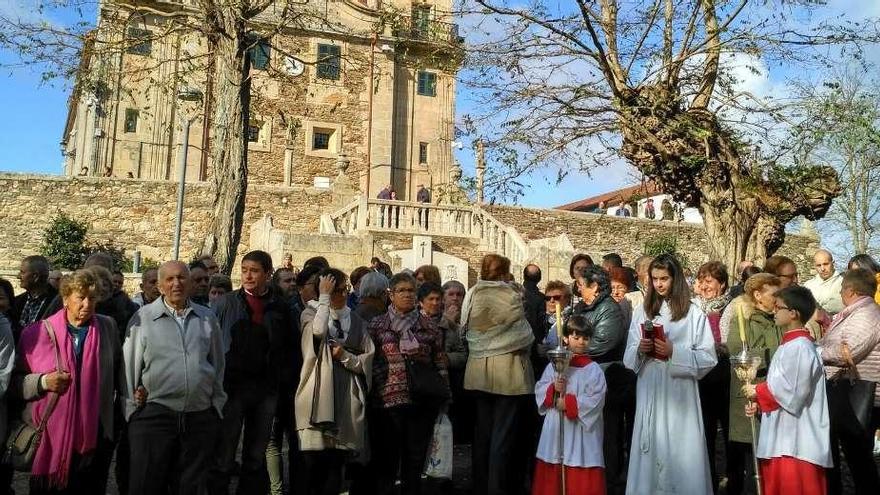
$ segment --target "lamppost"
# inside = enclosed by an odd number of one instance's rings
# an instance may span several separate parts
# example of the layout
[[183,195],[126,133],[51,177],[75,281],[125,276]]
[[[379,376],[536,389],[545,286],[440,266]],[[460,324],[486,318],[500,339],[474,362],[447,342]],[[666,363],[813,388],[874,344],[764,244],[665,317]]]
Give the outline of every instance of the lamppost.
[[[178,167],[179,174],[178,181],[178,194],[175,229],[173,251],[173,259],[178,260],[179,256],[185,188],[186,169],[190,128],[192,122],[196,116],[186,116],[182,111],[181,114],[183,123],[182,138],[182,148],[179,156]],[[202,92],[196,89],[190,88],[181,88],[176,95],[178,99],[184,102],[202,101]]]

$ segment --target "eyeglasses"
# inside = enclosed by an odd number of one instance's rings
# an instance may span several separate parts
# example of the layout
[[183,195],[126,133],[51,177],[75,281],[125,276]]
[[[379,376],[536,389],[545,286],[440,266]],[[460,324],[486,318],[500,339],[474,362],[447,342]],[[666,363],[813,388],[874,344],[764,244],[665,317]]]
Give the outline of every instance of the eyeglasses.
[[544,297],[545,301],[561,301],[563,296],[561,295],[548,295]]
[[785,310],[792,311],[792,309],[788,307],[784,306],[780,306],[776,305],[775,308],[776,311],[781,311]]
[[393,293],[404,294],[411,294],[415,293],[415,289],[411,288],[403,288],[401,289],[396,289],[392,290]]

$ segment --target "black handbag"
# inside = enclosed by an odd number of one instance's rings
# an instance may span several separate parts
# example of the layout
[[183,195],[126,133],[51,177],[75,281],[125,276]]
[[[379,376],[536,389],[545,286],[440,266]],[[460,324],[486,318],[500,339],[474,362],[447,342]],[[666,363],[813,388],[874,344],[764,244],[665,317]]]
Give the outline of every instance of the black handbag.
[[[846,369],[837,376],[829,380],[827,388],[829,407],[829,413],[847,414],[846,408],[850,408],[858,422],[866,432],[873,432],[871,425],[872,414],[877,383],[872,381],[860,379],[857,368],[849,357]],[[849,356],[848,347],[844,342],[846,349],[845,356]]]
[[411,400],[415,405],[439,406],[451,399],[451,392],[448,383],[436,368],[432,362],[413,359],[405,356],[408,387]]
[[842,376],[828,380],[827,395],[828,393],[829,412],[836,417],[843,413],[844,417],[849,415],[847,409],[851,410],[855,418],[866,432],[873,431],[871,427],[871,418],[877,382]]
[[[58,400],[58,393],[49,392],[49,400],[43,416],[36,427],[20,418],[13,419],[10,423],[10,430],[6,443],[5,462],[11,465],[16,471],[30,472],[35,454],[40,444],[49,419],[54,410]],[[44,320],[44,326],[54,347],[56,371],[61,372],[59,349],[54,329],[48,321]]]

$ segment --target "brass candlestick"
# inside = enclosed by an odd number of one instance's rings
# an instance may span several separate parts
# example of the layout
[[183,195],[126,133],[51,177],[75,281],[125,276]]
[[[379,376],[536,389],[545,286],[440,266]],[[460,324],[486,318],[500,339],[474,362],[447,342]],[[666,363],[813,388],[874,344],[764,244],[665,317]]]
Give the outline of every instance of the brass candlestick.
[[[742,350],[737,356],[731,356],[731,361],[736,377],[743,385],[751,385],[756,378],[758,369],[762,363],[762,359],[760,355],[750,354],[745,344]],[[755,421],[755,416],[749,417],[750,423],[752,439],[754,469],[755,473],[756,491],[757,495],[762,495],[761,481],[757,453]]]

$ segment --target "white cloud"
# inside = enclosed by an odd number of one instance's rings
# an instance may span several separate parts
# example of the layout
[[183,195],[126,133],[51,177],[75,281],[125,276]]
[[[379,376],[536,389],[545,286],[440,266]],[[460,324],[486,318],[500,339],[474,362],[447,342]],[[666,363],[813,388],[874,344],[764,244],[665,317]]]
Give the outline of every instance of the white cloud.
[[747,92],[759,98],[773,97],[778,88],[771,79],[769,68],[764,60],[756,56],[744,53],[728,53],[722,59],[721,64],[735,80],[734,87],[737,92]]

